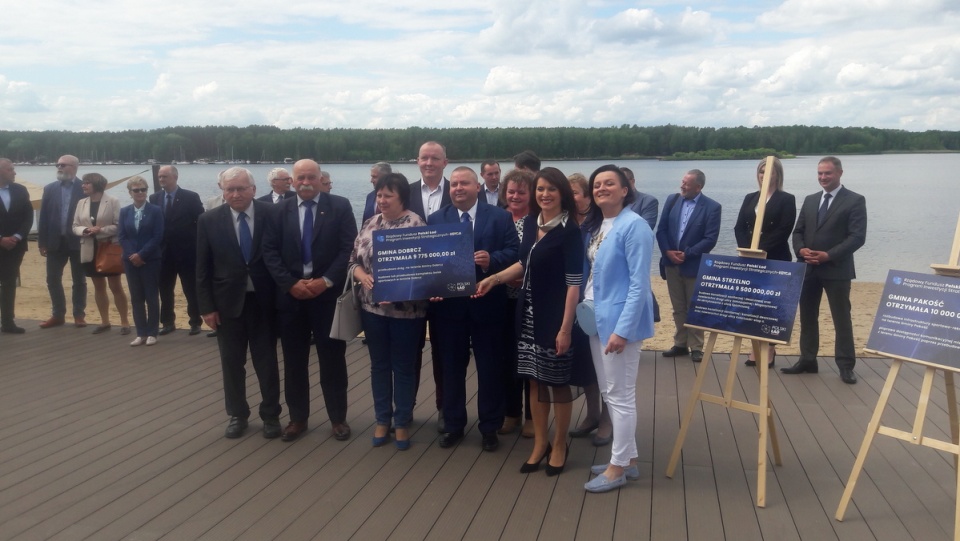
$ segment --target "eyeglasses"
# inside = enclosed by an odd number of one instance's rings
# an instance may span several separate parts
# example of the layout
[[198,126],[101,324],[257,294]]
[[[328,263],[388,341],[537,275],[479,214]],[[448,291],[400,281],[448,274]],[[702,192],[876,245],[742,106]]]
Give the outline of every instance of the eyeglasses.
[[61,169],[61,168],[72,167],[73,165],[74,164],[58,163],[56,164],[56,168]]
[[145,193],[149,190],[146,188],[131,188],[129,191],[132,193]]

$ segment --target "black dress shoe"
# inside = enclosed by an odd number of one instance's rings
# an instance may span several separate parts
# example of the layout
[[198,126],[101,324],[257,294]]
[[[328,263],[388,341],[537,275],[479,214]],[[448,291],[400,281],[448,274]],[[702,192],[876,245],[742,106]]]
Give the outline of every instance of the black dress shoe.
[[444,448],[449,448],[455,446],[463,437],[463,432],[444,432],[439,439],[439,447]]
[[273,439],[277,438],[281,436],[282,431],[279,419],[263,419],[263,437],[267,439]]
[[217,331],[209,331],[206,336],[209,338],[216,338],[217,336]]
[[190,327],[189,335],[196,335],[201,333],[201,329],[199,325],[195,325]]
[[176,330],[175,326],[171,325],[166,325],[162,327],[161,328],[157,334],[160,336],[166,335],[171,333],[175,331]]
[[691,361],[695,363],[698,363],[702,361],[703,357],[703,352],[698,350],[696,351],[692,351],[691,354]]
[[499,441],[496,432],[491,432],[482,435],[482,449],[487,452],[493,452],[497,450],[499,446]]
[[781,372],[785,374],[800,374],[805,372],[810,373],[818,373],[818,365],[816,361],[799,360],[793,365],[789,367],[781,368]]
[[15,325],[7,325],[0,328],[0,332],[8,334],[23,334],[26,332],[24,328],[19,327]]
[[225,437],[231,439],[240,438],[243,434],[248,425],[247,420],[239,417],[234,416],[231,417],[225,433]]
[[840,377],[843,382],[847,384],[856,384],[857,380],[856,376],[852,368],[840,368],[839,371]]
[[662,357],[668,357],[685,356],[689,354],[688,348],[684,347],[675,346],[668,350],[661,353]]

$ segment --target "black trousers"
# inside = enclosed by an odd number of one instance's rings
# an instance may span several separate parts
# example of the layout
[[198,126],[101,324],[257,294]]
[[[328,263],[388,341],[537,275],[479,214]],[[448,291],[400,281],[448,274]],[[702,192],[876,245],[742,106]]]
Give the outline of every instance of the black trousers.
[[227,414],[245,419],[250,416],[250,409],[246,397],[246,364],[248,347],[253,367],[257,375],[262,400],[259,409],[260,419],[278,419],[281,412],[279,376],[274,315],[274,311],[261,307],[254,293],[248,292],[245,297],[243,310],[238,318],[224,318],[221,314],[221,319],[217,334],[222,368],[225,405]]
[[0,321],[3,327],[11,327],[15,326],[15,301],[18,275],[20,266],[24,255],[23,249],[16,249],[9,251],[0,249]]
[[[168,248],[162,256],[159,280],[160,308],[160,322],[162,326],[174,326],[176,317],[174,310],[175,303],[174,294],[177,278],[179,276],[182,290],[186,299],[190,326],[200,326],[202,322],[199,312],[196,289],[196,259],[185,253],[174,253],[174,249]],[[189,252],[192,248],[182,248]],[[196,251],[195,247],[191,250]]]
[[808,272],[804,279],[799,302],[799,308],[801,324],[800,337],[800,360],[815,362],[819,351],[819,312],[823,293],[826,293],[836,334],[834,356],[838,368],[853,368],[856,360],[851,314],[850,292],[851,288],[851,280],[820,279],[815,273]]

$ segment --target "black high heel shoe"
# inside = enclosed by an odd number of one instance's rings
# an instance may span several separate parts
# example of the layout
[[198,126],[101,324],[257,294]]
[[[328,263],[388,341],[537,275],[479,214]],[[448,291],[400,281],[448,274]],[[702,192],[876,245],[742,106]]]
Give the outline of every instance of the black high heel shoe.
[[552,453],[552,447],[549,443],[547,449],[537,462],[531,463],[524,462],[520,469],[520,473],[526,474],[534,472],[538,470],[541,462]]
[[569,453],[569,446],[567,446],[564,459],[564,464],[558,466],[554,466],[550,465],[548,460],[545,470],[547,476],[554,476],[558,475],[563,472]]

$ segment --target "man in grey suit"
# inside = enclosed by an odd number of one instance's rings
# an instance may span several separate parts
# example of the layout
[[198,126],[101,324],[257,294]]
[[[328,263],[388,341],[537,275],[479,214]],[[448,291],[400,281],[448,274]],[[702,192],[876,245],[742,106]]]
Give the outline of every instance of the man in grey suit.
[[263,434],[267,439],[280,437],[280,390],[276,340],[276,286],[263,261],[261,241],[275,205],[253,199],[256,189],[252,175],[246,168],[232,167],[222,173],[219,182],[226,203],[201,215],[198,220],[197,251],[197,295],[201,317],[206,324],[217,332],[221,362],[226,409],[230,419],[224,435],[228,438],[240,438],[246,428],[250,410],[246,397],[246,361],[248,347],[262,397],[258,413],[263,422]]
[[38,245],[41,256],[46,258],[47,285],[52,305],[52,316],[40,324],[40,328],[48,328],[63,325],[66,312],[66,300],[62,282],[64,268],[69,261],[72,278],[72,298],[74,322],[76,327],[86,327],[85,312],[87,291],[85,275],[81,266],[79,238],[72,233],[72,224],[78,201],[84,197],[80,180],[76,175],[80,160],[71,155],[63,155],[57,162],[57,181],[44,186],[38,222]]
[[835,358],[842,382],[855,385],[857,379],[853,370],[856,361],[852,327],[850,298],[851,280],[856,278],[853,253],[865,244],[867,221],[865,198],[841,185],[842,167],[840,160],[831,156],[820,159],[818,166],[818,181],[823,190],[805,197],[793,234],[793,246],[799,261],[807,264],[799,304],[801,324],[800,337],[800,358],[793,366],[780,369],[785,374],[818,373],[819,331],[819,310],[823,292],[826,292],[835,328]]
[[621,171],[624,173],[636,195],[635,201],[630,205],[630,209],[643,218],[650,226],[652,230],[656,230],[658,214],[658,202],[657,198],[651,195],[643,193],[636,189],[636,183],[634,174],[632,170],[626,167],[620,167]]

